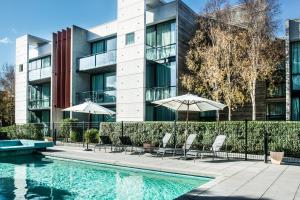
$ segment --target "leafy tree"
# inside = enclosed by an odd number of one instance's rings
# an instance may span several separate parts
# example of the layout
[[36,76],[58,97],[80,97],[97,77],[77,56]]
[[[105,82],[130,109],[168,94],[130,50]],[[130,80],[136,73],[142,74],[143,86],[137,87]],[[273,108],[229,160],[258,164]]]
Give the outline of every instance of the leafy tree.
[[228,25],[231,21],[232,14],[228,11],[227,13],[223,11],[229,4],[224,0],[212,0],[207,3],[205,10],[205,17],[200,17],[198,21],[199,28],[194,37],[190,42],[190,50],[187,55],[186,59],[189,72],[182,77],[183,86],[190,90],[199,94],[217,101],[224,101],[228,107],[228,120],[231,120],[231,113],[238,105],[243,104],[246,99],[241,83],[240,72],[241,69],[240,64],[243,49],[244,45],[243,44],[245,35],[245,31],[238,27]]
[[[252,119],[256,120],[256,87],[258,81],[270,80],[272,76],[284,58],[282,44],[279,40],[275,40],[273,36],[276,26],[275,16],[277,9],[276,0],[244,0],[242,5],[233,9],[232,10],[226,0],[209,0],[205,9],[205,17],[201,16],[198,21],[198,29],[194,37],[190,42],[190,49],[187,54],[186,61],[188,68],[188,72],[181,77],[183,86],[189,90],[217,101],[224,101],[228,107],[228,120],[231,120],[231,112],[250,98],[252,104]],[[258,9],[259,14],[255,14]],[[238,20],[236,16],[240,16]]]
[[11,125],[14,123],[15,105],[15,75],[14,66],[12,65],[4,65],[1,70],[0,73],[0,97],[1,95],[0,102],[0,119],[4,125],[8,124]]

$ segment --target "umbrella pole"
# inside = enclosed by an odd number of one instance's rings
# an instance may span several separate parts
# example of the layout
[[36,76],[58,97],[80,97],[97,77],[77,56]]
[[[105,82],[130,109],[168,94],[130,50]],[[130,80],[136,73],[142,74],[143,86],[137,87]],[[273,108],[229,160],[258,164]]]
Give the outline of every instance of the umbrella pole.
[[185,137],[185,141],[184,156],[186,160],[186,143],[188,131],[188,127],[189,113],[189,105],[188,103],[187,113],[186,120],[186,124]]

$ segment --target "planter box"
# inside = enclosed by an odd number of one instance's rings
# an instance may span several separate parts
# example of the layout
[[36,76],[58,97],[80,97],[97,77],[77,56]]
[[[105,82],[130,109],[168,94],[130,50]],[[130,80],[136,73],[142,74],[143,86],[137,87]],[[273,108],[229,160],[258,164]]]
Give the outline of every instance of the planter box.
[[272,152],[271,150],[270,155],[272,164],[276,164],[280,165],[284,156],[284,152]]
[[149,143],[144,143],[143,145],[144,151],[148,153],[152,153],[154,150],[155,146]]

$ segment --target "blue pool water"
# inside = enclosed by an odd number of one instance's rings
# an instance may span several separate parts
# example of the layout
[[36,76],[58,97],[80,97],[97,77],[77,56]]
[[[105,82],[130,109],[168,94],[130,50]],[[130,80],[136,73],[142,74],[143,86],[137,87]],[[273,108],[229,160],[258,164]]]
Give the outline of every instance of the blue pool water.
[[33,155],[28,156],[5,158],[0,158],[0,200],[21,199],[90,199],[95,200],[99,199],[110,200],[114,199],[123,200],[129,199],[134,200],[145,199],[143,200],[152,199],[158,200],[163,199],[173,199],[211,180],[210,178],[179,175],[152,171],[129,168],[117,167],[109,165],[82,162],[49,158]]

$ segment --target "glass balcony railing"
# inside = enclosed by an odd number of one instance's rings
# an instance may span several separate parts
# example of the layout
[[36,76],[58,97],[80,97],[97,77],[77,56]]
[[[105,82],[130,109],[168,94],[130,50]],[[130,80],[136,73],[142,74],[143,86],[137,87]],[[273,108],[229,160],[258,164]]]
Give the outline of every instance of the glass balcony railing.
[[50,99],[35,99],[33,100],[29,100],[29,109],[50,109]]
[[162,87],[148,88],[146,91],[146,101],[150,102],[159,100],[167,98],[174,97],[176,96],[176,88],[175,86],[172,86],[168,87]]
[[102,67],[116,64],[116,50],[115,50],[104,53],[92,55],[90,56],[84,57],[79,59],[79,70],[81,71],[98,68],[98,67]]
[[88,100],[92,101],[93,102],[101,104],[104,103],[115,103],[116,101],[116,90],[107,90],[105,91],[92,91],[77,93],[77,104],[83,103]]
[[159,47],[155,47],[147,46],[146,52],[146,56],[147,60],[158,60],[167,58],[171,57],[176,56],[176,44],[172,44],[170,45]]
[[43,79],[50,78],[51,76],[51,67],[47,67],[43,68],[36,69],[29,71],[29,76],[28,74],[29,81],[35,81]]

